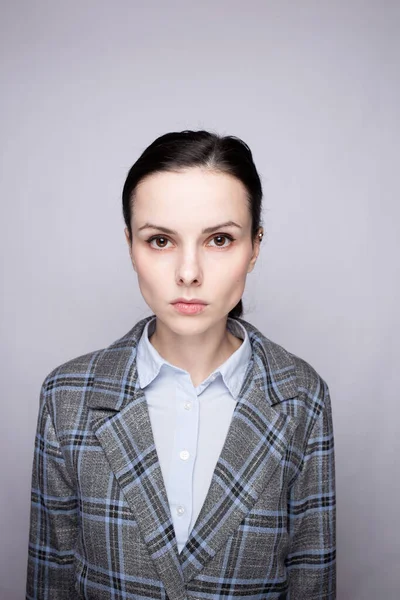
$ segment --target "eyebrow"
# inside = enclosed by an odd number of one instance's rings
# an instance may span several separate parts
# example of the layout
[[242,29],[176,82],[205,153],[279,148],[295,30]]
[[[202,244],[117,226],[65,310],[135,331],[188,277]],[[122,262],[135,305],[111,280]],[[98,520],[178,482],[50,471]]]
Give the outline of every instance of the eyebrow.
[[[213,232],[226,227],[236,227],[241,229],[243,227],[233,221],[228,221],[214,226],[208,227],[202,230],[203,234],[213,233]],[[171,235],[177,235],[177,232],[168,228],[150,223],[146,223],[137,230],[139,231],[146,229],[155,229]]]

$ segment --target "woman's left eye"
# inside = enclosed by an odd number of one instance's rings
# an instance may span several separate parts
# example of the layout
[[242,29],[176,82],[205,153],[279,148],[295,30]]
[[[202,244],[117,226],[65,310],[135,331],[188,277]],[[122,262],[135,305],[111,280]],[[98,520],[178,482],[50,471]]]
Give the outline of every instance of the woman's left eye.
[[[219,234],[221,235],[214,236],[211,240],[216,242],[215,247],[223,248],[229,246],[233,240],[234,239],[230,236],[226,234]],[[228,241],[228,244],[223,242]]]

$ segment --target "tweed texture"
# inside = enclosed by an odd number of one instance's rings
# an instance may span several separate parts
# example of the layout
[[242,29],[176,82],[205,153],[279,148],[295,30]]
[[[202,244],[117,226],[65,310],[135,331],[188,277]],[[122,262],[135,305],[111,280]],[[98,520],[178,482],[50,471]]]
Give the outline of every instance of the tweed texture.
[[[136,347],[149,317],[138,322],[127,334],[105,349],[80,356],[54,369],[42,384],[33,466],[30,535],[26,599],[31,600],[167,600],[233,599],[264,600],[332,600],[336,598],[335,521],[335,470],[331,405],[327,385],[310,365],[264,337],[252,324],[240,319],[250,338],[252,354],[231,423],[206,499],[184,549],[179,555],[174,530],[144,394],[137,383]],[[235,335],[235,322],[230,320],[227,325]]]

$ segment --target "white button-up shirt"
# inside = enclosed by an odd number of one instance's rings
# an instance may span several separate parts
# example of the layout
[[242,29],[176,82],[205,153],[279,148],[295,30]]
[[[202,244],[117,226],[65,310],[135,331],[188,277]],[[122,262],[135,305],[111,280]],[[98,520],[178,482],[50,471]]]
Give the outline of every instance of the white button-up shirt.
[[206,497],[215,467],[225,441],[239,393],[243,383],[247,366],[252,352],[247,332],[239,322],[235,322],[242,334],[243,343],[225,362],[216,369],[198,386],[194,387],[188,372],[171,364],[161,357],[149,340],[155,328],[156,316],[146,324],[138,345],[137,354],[137,366],[140,387],[144,390],[149,412],[155,444],[166,489],[179,551],[183,549]]

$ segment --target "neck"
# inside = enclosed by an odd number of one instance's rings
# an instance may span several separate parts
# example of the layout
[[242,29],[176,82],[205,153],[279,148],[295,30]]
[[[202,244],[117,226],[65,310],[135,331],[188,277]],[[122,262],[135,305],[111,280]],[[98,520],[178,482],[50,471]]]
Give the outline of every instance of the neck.
[[226,329],[226,318],[208,330],[199,334],[191,336],[182,336],[172,331],[157,319],[154,333],[150,338],[150,342],[162,357],[171,364],[187,371],[191,378],[194,386],[199,385],[211,373],[228,359],[230,355],[238,349],[242,342]]

